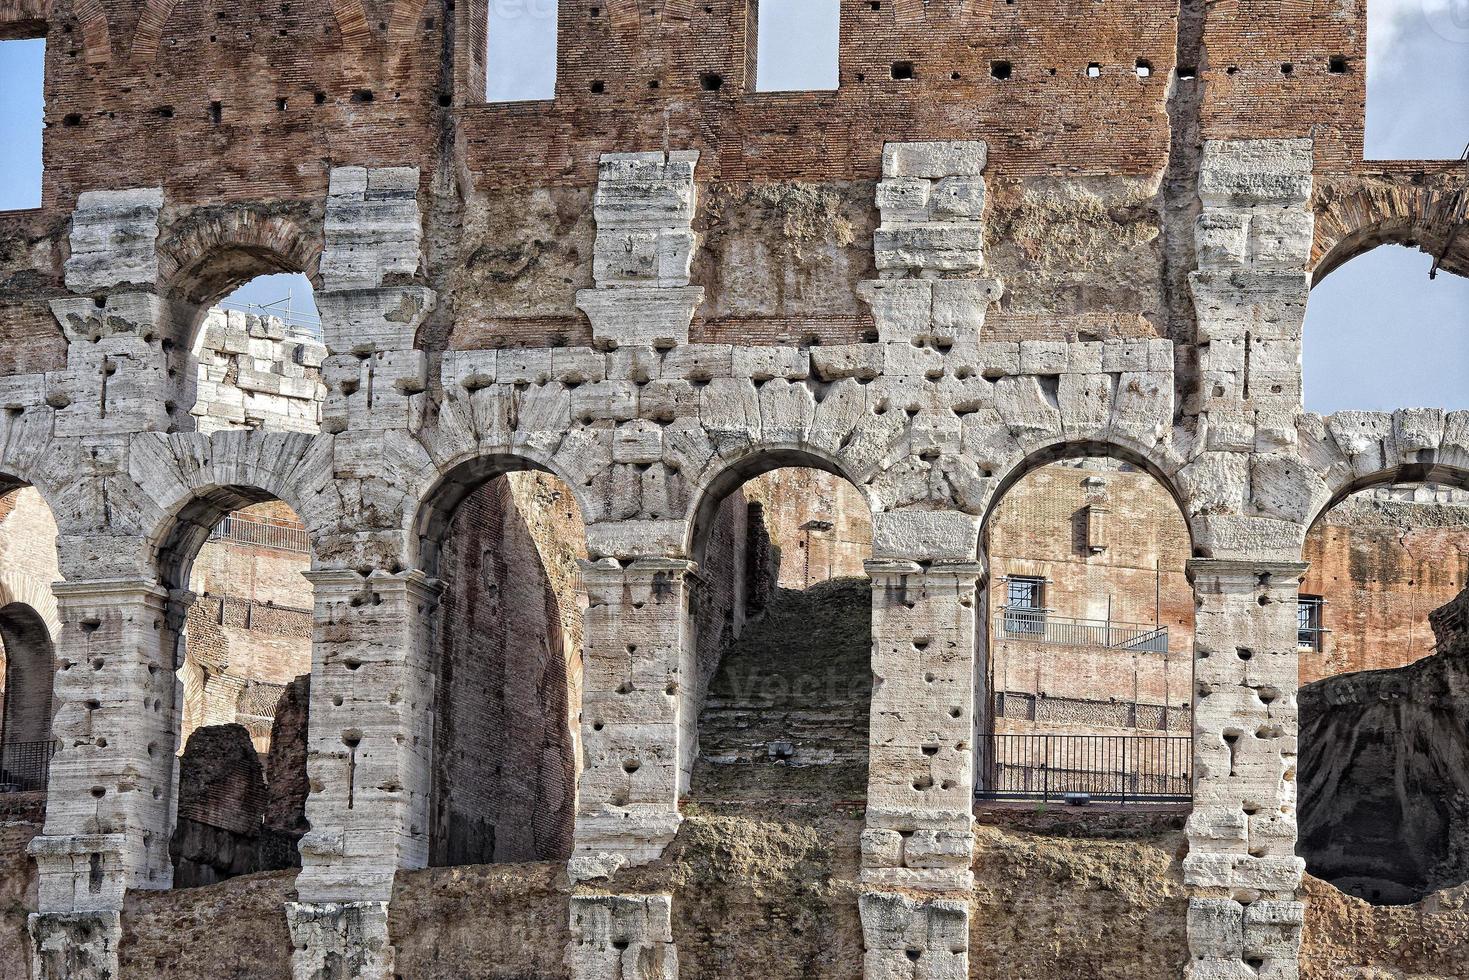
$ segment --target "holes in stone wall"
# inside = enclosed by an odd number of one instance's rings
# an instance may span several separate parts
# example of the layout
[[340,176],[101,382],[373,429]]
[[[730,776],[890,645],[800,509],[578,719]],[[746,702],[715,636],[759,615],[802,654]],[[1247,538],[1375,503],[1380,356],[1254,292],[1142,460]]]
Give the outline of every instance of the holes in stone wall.
[[[756,91],[832,90],[838,88],[839,70],[839,0],[808,0],[798,3],[782,0],[758,1],[753,5],[755,15],[754,48],[748,60],[753,67]],[[872,9],[879,9],[875,1]]]
[[893,62],[890,68],[890,77],[894,80],[905,81],[916,79],[916,67],[914,62],[903,60]]
[[990,63],[990,73],[992,77],[998,80],[1009,80],[1012,76],[1012,63],[1006,60],[995,60]]

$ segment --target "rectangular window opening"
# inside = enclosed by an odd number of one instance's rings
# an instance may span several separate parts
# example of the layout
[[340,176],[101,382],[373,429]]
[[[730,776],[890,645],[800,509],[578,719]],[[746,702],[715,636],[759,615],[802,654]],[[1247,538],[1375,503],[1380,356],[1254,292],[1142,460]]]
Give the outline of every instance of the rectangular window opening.
[[1364,156],[1367,160],[1398,160],[1459,159],[1469,136],[1469,19],[1464,18],[1462,3],[1405,3],[1392,0],[1368,0],[1368,14]]
[[558,0],[488,0],[485,95],[488,102],[499,103],[552,100],[556,95]]
[[1322,636],[1325,631],[1322,624],[1322,615],[1324,600],[1321,596],[1301,594],[1298,600],[1298,649],[1320,652],[1322,648]]
[[1046,628],[1045,587],[1046,581],[1043,577],[1011,575],[1007,580],[1007,598],[1004,617],[1005,631],[1010,636],[1044,636]]
[[839,84],[839,0],[769,0],[756,8],[755,55],[755,89],[762,92],[836,90]]
[[0,40],[0,112],[0,131],[6,135],[0,142],[0,211],[33,209],[41,207],[43,174],[42,135],[44,127],[44,88],[45,38]]

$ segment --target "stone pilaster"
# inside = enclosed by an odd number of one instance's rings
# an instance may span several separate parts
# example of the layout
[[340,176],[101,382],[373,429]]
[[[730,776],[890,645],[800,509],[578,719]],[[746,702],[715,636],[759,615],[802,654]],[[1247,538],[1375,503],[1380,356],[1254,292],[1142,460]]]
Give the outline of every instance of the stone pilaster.
[[565,957],[574,980],[616,980],[631,976],[670,980],[677,977],[677,952],[672,940],[671,897],[665,894],[613,894],[583,883],[612,878],[621,867],[656,861],[676,833],[681,821],[677,800],[687,785],[696,750],[695,672],[688,607],[689,578],[694,566],[683,559],[645,557],[627,561],[608,558],[582,564],[582,578],[589,599],[584,621],[582,732],[584,767],[579,780],[574,853],[569,869],[574,888],[571,912],[572,939]]
[[173,874],[168,851],[175,805],[177,723],[175,707],[176,632],[167,619],[167,592],[150,581],[59,582],[54,588],[63,625],[58,638],[53,730],[59,746],[50,766],[45,828],[29,847],[39,872],[39,913],[30,917],[35,977],[115,977],[120,911],[126,888],[170,888]]
[[594,342],[603,347],[650,346],[667,348],[687,343],[694,312],[703,297],[703,287],[691,285],[690,276],[696,237],[691,227],[696,208],[695,168],[699,158],[699,151],[604,153],[600,161],[595,206],[597,236],[594,248],[594,288],[577,291],[577,306],[586,313],[592,325]]
[[697,720],[691,704],[694,682],[687,600],[691,564],[683,559],[641,558],[625,563],[612,558],[583,564],[582,574],[589,601],[584,621],[585,639],[581,732],[585,764],[579,782],[575,849],[577,858],[611,854],[633,865],[655,860],[675,834],[679,825],[678,800],[693,766]]
[[1296,977],[1303,907],[1296,899],[1305,863],[1295,855],[1298,655],[1296,607],[1303,564],[1240,560],[1193,560],[1187,565],[1197,596],[1194,724],[1195,806],[1188,822],[1189,854],[1184,863],[1185,880],[1191,890],[1188,926],[1191,960],[1187,975],[1194,980],[1264,977],[1291,980]]
[[887,559],[867,563],[873,594],[873,687],[870,730],[868,808],[862,844],[864,967],[867,978],[967,976],[968,893],[972,887],[973,734],[976,615],[982,568],[973,562],[919,562]]
[[436,304],[436,293],[424,285],[421,277],[423,226],[418,197],[419,169],[342,167],[331,172],[325,220],[325,245],[321,262],[321,287],[315,294],[329,355],[322,364],[323,381],[328,389],[322,412],[322,431],[405,429],[417,431],[427,404],[427,354],[415,348],[416,333]]
[[671,896],[667,894],[647,895],[576,895],[571,898],[571,940],[566,953],[566,963],[573,980],[624,980],[635,977],[641,980],[676,980],[678,973],[677,949],[672,939]]
[[188,418],[177,409],[193,385],[190,377],[169,378],[164,342],[171,334],[171,318],[156,289],[159,272],[156,247],[163,196],[161,188],[83,192],[73,213],[65,281],[73,296],[51,300],[51,308],[68,342],[67,368],[46,374],[46,400],[56,411],[55,435],[91,437],[148,430],[167,431],[178,421],[191,428]]
[[1203,210],[1196,224],[1198,270],[1189,276],[1197,314],[1199,383],[1188,409],[1210,416],[1210,449],[1254,450],[1258,430],[1264,451],[1293,438],[1295,416],[1300,410],[1301,331],[1311,281],[1307,269],[1313,234],[1313,213],[1309,204],[1312,182],[1312,142],[1308,139],[1281,140],[1206,141],[1198,186]]
[[387,936],[387,906],[397,869],[427,866],[432,754],[432,711],[434,688],[431,624],[439,589],[419,572],[360,574],[346,569],[308,572],[314,588],[316,615],[313,649],[308,766],[312,789],[305,812],[312,829],[300,843],[303,866],[297,881],[298,901],[286,906],[294,943],[293,966],[297,980],[317,980],[337,976],[331,963],[354,962],[360,970],[346,975],[374,978],[393,976],[393,952]]
[[880,342],[943,345],[978,342],[988,306],[1001,297],[1002,285],[996,280],[984,277],[984,211],[987,187],[982,175],[987,163],[987,144],[982,141],[930,141],[885,143],[883,158],[883,179],[877,184],[877,203],[882,220],[874,235],[874,256],[880,279],[859,283],[858,295],[871,306]]

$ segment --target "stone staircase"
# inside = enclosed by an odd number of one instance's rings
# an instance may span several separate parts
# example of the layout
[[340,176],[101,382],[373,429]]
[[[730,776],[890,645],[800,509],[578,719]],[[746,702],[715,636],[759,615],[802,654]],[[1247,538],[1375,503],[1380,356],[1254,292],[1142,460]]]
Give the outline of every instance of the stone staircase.
[[760,618],[747,624],[740,638],[724,651],[699,720],[700,752],[692,779],[689,801],[706,805],[861,800],[866,791],[868,720],[871,686],[870,647],[871,595],[867,579],[847,578],[821,583],[804,591],[778,590]]

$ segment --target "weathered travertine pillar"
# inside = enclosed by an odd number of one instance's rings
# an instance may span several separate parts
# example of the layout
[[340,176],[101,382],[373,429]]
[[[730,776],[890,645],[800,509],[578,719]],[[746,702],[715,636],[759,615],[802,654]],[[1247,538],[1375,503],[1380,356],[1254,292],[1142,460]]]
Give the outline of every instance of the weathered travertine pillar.
[[956,557],[973,551],[974,526],[966,515],[880,515],[874,526],[875,552],[892,554],[886,543],[898,525],[911,526],[903,536],[911,545],[922,545],[923,560],[876,559],[867,563],[873,594],[873,688],[870,718],[868,806],[862,841],[863,921],[866,978],[943,978],[968,976],[968,896],[972,886],[973,729],[976,614],[982,567]]
[[[690,561],[651,557],[625,561],[609,558],[583,564],[582,575],[587,595],[581,730],[585,764],[579,780],[574,854],[569,867],[574,884],[608,878],[621,867],[655,861],[675,835],[681,820],[677,803],[692,766],[694,673],[687,596]],[[602,980],[636,975],[654,980],[678,975],[671,931],[671,898],[666,895],[607,895],[604,888],[573,896],[571,941],[566,960],[576,980]]]
[[1301,404],[1301,334],[1310,285],[1309,262],[1314,220],[1310,202],[1313,160],[1311,139],[1206,141],[1198,186],[1203,210],[1196,224],[1197,269],[1189,279],[1197,315],[1200,380],[1186,407],[1208,416],[1209,450],[1265,451],[1294,441],[1295,419]]
[[891,142],[884,145],[883,176],[876,189],[881,222],[874,235],[874,256],[880,278],[858,284],[858,295],[871,306],[880,341],[885,343],[942,344],[978,341],[989,305],[999,298],[1002,288],[998,280],[982,277],[986,267],[984,251],[987,145],[984,141],[932,141],[928,142]]
[[[365,576],[349,569],[307,572],[313,584],[316,614],[312,669],[308,769],[312,789],[305,810],[312,829],[300,843],[303,865],[297,880],[298,901],[286,907],[294,944],[293,969],[298,980],[319,980],[339,976],[392,978],[394,953],[387,936],[387,906],[397,869],[427,866],[434,682],[430,620],[437,601],[437,587],[415,571]],[[333,972],[333,962],[352,964],[348,973]]]
[[696,211],[695,169],[699,151],[604,153],[600,160],[595,206],[597,236],[594,248],[594,288],[578,290],[577,303],[591,321],[594,343],[604,347],[651,346],[665,348],[686,344],[694,312],[704,296],[703,287],[690,284],[696,237],[691,225]]
[[173,879],[168,848],[176,796],[175,632],[167,620],[167,592],[152,582],[132,580],[57,583],[55,588],[63,625],[57,645],[53,732],[60,746],[50,765],[45,828],[29,845],[39,870],[39,912],[29,918],[34,947],[34,975],[41,980],[116,977],[121,905],[126,888],[169,888]]
[[1296,977],[1303,905],[1295,899],[1305,863],[1295,856],[1298,656],[1297,649],[1297,598],[1304,564],[1245,560],[1193,560],[1187,565],[1197,596],[1194,723],[1195,803],[1188,823],[1189,853],[1183,868],[1191,893],[1188,926],[1191,961],[1187,975],[1194,980]]
[[404,463],[405,435],[420,430],[427,401],[427,355],[414,347],[416,332],[437,299],[422,280],[422,221],[417,168],[333,168],[326,207],[319,304],[328,356],[322,366],[328,394],[322,412],[322,430],[333,435],[334,475],[371,518],[333,542],[318,542],[318,552],[333,555],[338,568],[314,570],[315,616],[309,733],[307,818],[312,828],[300,843],[302,870],[297,880],[298,901],[287,904],[296,980],[321,980],[343,976],[386,980],[394,975],[394,951],[387,933],[387,907],[397,869],[427,865],[434,686],[431,625],[439,589],[418,571],[399,570],[404,554],[399,510],[405,503],[397,467],[421,465],[415,457]]

